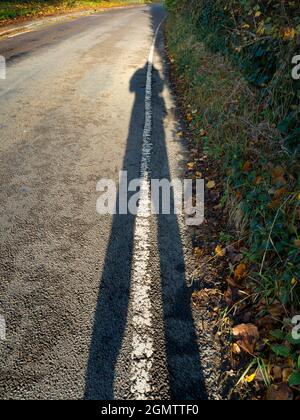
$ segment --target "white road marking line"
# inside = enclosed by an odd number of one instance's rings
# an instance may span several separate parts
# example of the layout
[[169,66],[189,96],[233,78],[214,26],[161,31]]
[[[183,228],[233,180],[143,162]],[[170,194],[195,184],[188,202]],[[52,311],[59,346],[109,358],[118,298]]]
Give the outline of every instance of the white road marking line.
[[6,339],[6,322],[4,316],[0,315],[0,341],[5,341]]
[[7,36],[7,38],[12,38],[22,35],[26,33],[32,32],[31,30],[27,30],[25,31],[19,32],[15,34]]
[[149,55],[147,73],[145,101],[145,123],[143,135],[142,152],[140,173],[141,179],[140,198],[136,221],[134,241],[133,266],[132,279],[133,342],[131,374],[131,380],[132,382],[131,391],[136,400],[147,399],[147,395],[151,392],[151,382],[150,373],[154,348],[151,332],[152,328],[151,301],[149,294],[151,286],[151,276],[149,273],[149,261],[151,245],[150,234],[150,220],[151,208],[150,185],[150,164],[152,145],[152,77],[155,46],[158,33],[163,21],[162,21],[156,31]]

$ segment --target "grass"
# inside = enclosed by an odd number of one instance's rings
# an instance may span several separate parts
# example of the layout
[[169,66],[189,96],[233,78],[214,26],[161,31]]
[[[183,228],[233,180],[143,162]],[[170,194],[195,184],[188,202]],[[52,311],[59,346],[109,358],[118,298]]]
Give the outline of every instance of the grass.
[[135,4],[147,3],[147,1],[139,0],[111,0],[113,1],[105,0],[62,0],[12,0],[8,1],[0,1],[0,23],[6,23],[14,20],[40,16],[45,16],[62,13],[69,11],[75,11],[79,10],[105,8]]
[[[260,347],[253,359],[272,367],[276,363],[283,367],[288,363],[292,370],[296,368],[297,344],[288,342],[289,358],[279,358],[272,350],[277,339],[269,336],[272,329],[280,328],[287,335],[291,330],[291,318],[300,313],[300,222],[300,174],[299,156],[285,146],[284,138],[276,123],[276,112],[280,112],[269,107],[265,97],[261,99],[260,90],[247,82],[239,66],[235,66],[227,55],[213,49],[202,41],[204,37],[196,28],[189,16],[183,13],[177,13],[170,16],[167,28],[168,48],[176,76],[178,89],[193,141],[193,150],[198,149],[198,159],[205,154],[214,170],[217,182],[221,187],[223,196],[221,202],[228,219],[228,233],[223,231],[219,239],[226,243],[234,230],[236,238],[231,241],[241,241],[243,252],[243,263],[247,264],[248,277],[236,287],[246,291],[251,298],[251,302],[233,302],[234,313],[238,313],[241,319],[243,307],[252,312],[252,321],[261,327],[264,321]],[[214,34],[205,33],[211,44]],[[274,317],[274,306],[278,313]],[[229,267],[228,272],[232,271],[235,267]],[[253,366],[250,362],[249,373]]]

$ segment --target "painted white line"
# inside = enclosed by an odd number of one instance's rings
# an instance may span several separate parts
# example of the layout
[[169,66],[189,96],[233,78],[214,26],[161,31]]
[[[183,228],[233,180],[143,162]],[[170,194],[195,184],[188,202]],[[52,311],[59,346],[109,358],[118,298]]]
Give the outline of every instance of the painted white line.
[[152,359],[154,352],[154,346],[151,331],[152,321],[150,291],[151,285],[151,276],[149,273],[149,261],[151,245],[150,230],[151,199],[150,192],[150,164],[152,145],[152,83],[153,63],[156,40],[158,33],[163,22],[161,22],[156,31],[149,55],[147,73],[145,101],[145,123],[143,135],[142,152],[140,174],[141,182],[139,206],[136,218],[134,244],[132,281],[133,343],[131,373],[131,392],[136,400],[142,400],[147,398],[151,392],[151,380],[150,373],[152,365]]
[[12,38],[22,35],[26,33],[32,32],[31,30],[27,30],[25,31],[19,32],[15,34],[7,36],[7,38]]
[[6,339],[6,322],[4,316],[0,315],[0,341],[5,341]]

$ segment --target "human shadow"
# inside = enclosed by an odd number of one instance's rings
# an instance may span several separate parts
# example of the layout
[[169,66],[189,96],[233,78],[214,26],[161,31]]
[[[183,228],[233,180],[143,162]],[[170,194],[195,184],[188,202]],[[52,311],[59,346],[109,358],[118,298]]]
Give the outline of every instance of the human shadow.
[[[194,322],[191,309],[191,297],[192,289],[187,286],[186,271],[182,240],[179,223],[179,216],[175,214],[175,205],[174,190],[171,188],[170,207],[170,214],[163,214],[161,206],[163,197],[161,191],[159,203],[160,207],[157,211],[157,239],[160,264],[165,340],[171,399],[177,400],[203,400],[207,399],[206,389],[201,364]],[[152,179],[172,181],[164,123],[164,118],[166,114],[165,102],[161,94],[165,85],[157,70],[153,72],[153,146],[151,168],[151,175]]]
[[[174,213],[174,198],[172,192],[171,201],[171,215],[157,215],[158,238],[157,237],[162,287],[162,296],[166,354],[171,398],[177,400],[207,399],[206,390],[202,373],[196,334],[190,306],[191,291],[186,285],[184,256],[180,230],[177,217]],[[126,215],[115,214],[112,226],[100,287],[96,310],[86,378],[85,399],[114,400],[114,381],[117,361],[124,337],[128,314],[131,280],[135,216],[130,214]],[[145,85],[147,66],[138,70],[131,79],[130,90],[136,94],[132,113],[123,168],[127,172],[128,182],[139,177],[143,136]],[[152,99],[153,111],[152,155],[150,172],[153,179],[164,179],[171,180],[164,126],[166,110],[162,94],[164,83],[155,67],[153,73],[153,95]]]
[[[167,216],[160,213],[156,216],[157,226],[157,245],[159,256],[161,279],[165,347],[171,400],[203,400],[208,399],[202,370],[196,333],[191,308],[191,289],[187,287],[185,274],[186,270],[178,216],[174,214],[174,192],[171,190],[171,212]],[[86,377],[85,399],[114,400],[114,384],[117,361],[124,338],[128,315],[131,281],[134,241],[135,215],[124,215],[116,214],[113,218],[112,227],[100,285],[98,301],[96,309]],[[144,67],[135,72],[130,82],[130,91],[135,93],[135,100],[132,112],[122,171],[127,171],[128,182],[140,177],[143,132],[145,119],[145,88],[148,62]],[[171,181],[171,177],[164,124],[166,113],[166,106],[162,95],[164,83],[158,71],[153,67],[152,105],[153,111],[152,148],[150,173],[152,179],[166,179]]]
[[[96,306],[93,330],[86,376],[85,399],[108,400],[114,400],[114,385],[115,369],[126,326],[130,294],[133,248],[135,215],[130,214],[124,215],[116,213],[113,217],[112,225],[100,286],[98,301]],[[135,93],[135,99],[132,111],[122,171],[127,171],[128,183],[132,180],[139,178],[142,147],[142,143],[145,114],[144,112],[145,88],[147,69],[147,65],[135,73],[130,82],[130,91]],[[119,206],[119,198],[117,198],[116,206],[117,210]],[[128,193],[128,200],[132,196]]]

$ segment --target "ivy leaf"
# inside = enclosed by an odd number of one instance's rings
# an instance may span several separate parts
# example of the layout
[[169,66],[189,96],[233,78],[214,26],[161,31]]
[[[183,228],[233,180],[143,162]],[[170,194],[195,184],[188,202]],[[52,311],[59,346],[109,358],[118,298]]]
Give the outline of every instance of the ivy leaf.
[[290,354],[290,349],[287,347],[283,345],[275,345],[271,346],[272,350],[276,355],[281,357],[288,358]]
[[295,372],[290,376],[289,381],[289,386],[299,386],[300,384],[300,372]]
[[283,331],[279,330],[274,330],[270,332],[270,335],[274,338],[275,338],[279,340],[283,340],[285,339],[285,335]]

